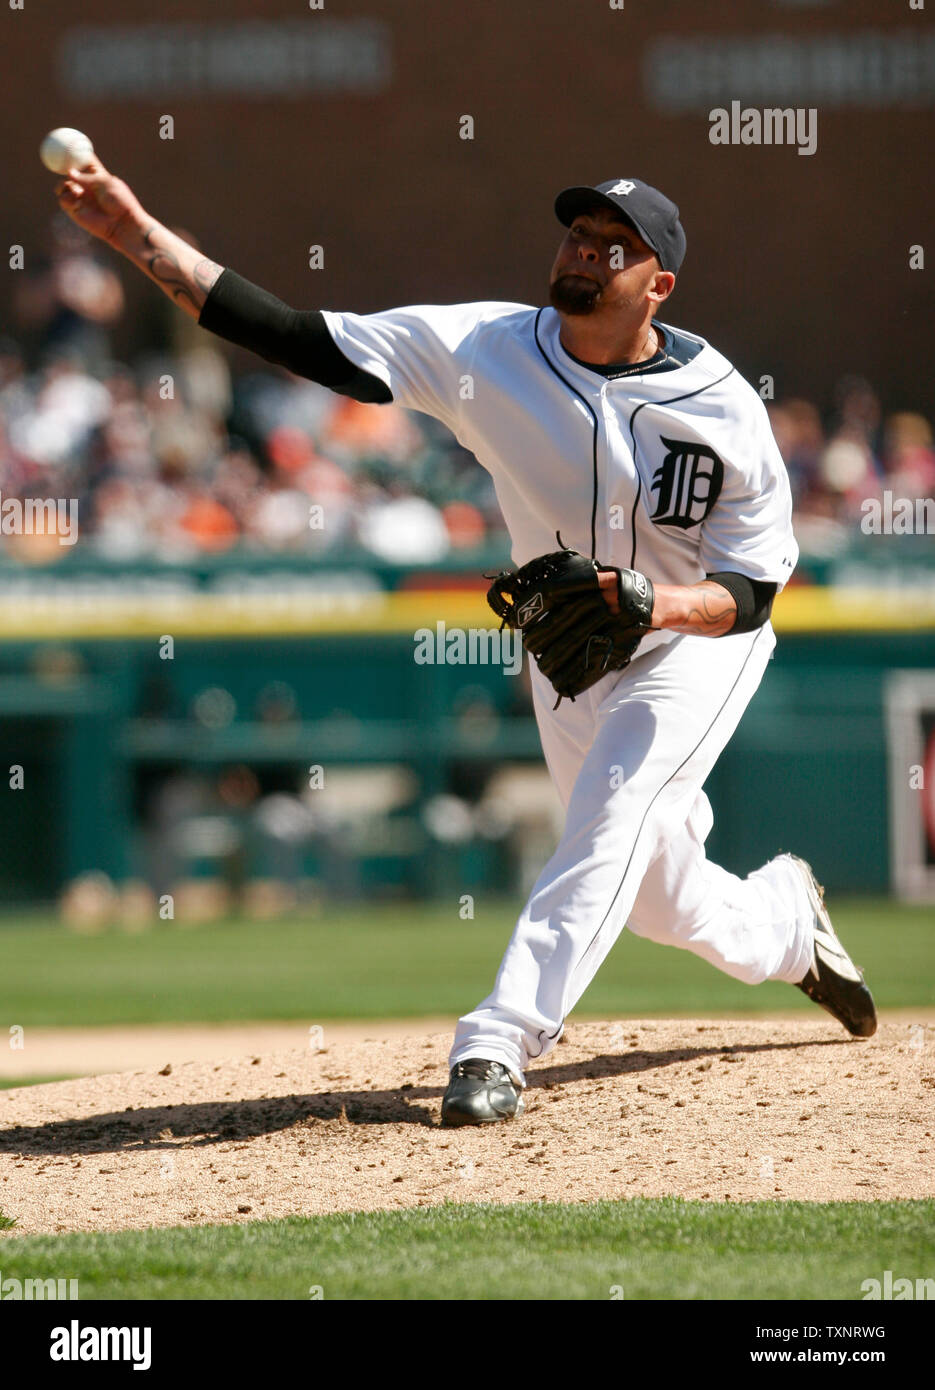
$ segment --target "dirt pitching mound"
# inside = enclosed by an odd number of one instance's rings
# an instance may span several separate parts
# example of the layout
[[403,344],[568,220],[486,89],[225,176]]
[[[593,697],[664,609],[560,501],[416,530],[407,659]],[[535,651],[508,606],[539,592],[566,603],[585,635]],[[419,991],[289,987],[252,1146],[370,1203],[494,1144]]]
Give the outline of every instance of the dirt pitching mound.
[[528,1075],[527,1112],[520,1120],[481,1128],[446,1130],[438,1125],[449,1035],[332,1044],[321,1053],[294,1050],[215,1063],[191,1062],[160,1072],[121,1073],[0,1093],[0,1210],[17,1219],[16,1234],[247,1221],[297,1214],[399,1208],[455,1201],[539,1201],[674,1195],[715,1200],[908,1198],[934,1195],[935,1025],[886,1021],[872,1041],[852,1041],[831,1019],[807,1020],[655,1021],[572,1025],[564,1042]]

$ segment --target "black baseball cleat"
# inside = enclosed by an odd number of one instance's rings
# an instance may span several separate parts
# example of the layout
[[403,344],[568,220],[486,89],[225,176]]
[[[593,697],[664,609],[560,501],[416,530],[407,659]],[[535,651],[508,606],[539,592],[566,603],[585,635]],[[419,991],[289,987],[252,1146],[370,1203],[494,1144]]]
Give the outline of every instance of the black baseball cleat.
[[514,1081],[508,1070],[501,1063],[481,1058],[471,1058],[455,1064],[451,1071],[449,1083],[443,1098],[441,1116],[443,1125],[454,1126],[484,1124],[512,1118],[522,1113],[524,1106],[520,1087]]
[[809,971],[797,987],[840,1022],[855,1037],[871,1037],[878,1028],[874,1001],[861,973],[851,960],[836,934],[823,900],[823,888],[818,884],[809,863],[794,855],[788,856],[802,874],[815,915],[813,957]]

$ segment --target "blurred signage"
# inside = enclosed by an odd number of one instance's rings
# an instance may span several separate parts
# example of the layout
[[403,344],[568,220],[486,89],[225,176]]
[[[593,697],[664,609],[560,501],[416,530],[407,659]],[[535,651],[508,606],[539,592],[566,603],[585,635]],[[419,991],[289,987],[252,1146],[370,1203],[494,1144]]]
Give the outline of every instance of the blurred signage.
[[337,93],[373,93],[389,86],[393,69],[389,25],[368,18],[326,19],[310,14],[308,21],[255,21],[225,24],[171,24],[86,26],[65,31],[57,55],[58,79],[65,94],[82,99],[126,99],[193,95],[201,98],[232,95],[257,98]]
[[855,108],[920,107],[935,104],[935,32],[906,27],[898,30],[836,33],[794,37],[779,32],[752,36],[671,36],[648,43],[643,60],[644,89],[653,108],[671,113],[707,110],[731,100],[787,103],[792,105],[821,103],[823,108]]

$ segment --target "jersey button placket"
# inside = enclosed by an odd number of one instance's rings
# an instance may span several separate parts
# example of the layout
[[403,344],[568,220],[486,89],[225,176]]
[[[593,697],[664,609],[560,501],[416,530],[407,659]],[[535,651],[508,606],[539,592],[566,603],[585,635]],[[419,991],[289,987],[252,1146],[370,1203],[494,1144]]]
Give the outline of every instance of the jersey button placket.
[[[601,391],[601,417],[602,423],[599,453],[600,464],[599,479],[597,542],[597,558],[606,564],[624,565],[629,562],[618,552],[623,531],[611,527],[611,507],[614,502],[620,504],[619,488],[623,471],[622,460],[618,455],[622,439],[619,414],[612,382],[606,382]],[[612,489],[618,494],[612,498]]]

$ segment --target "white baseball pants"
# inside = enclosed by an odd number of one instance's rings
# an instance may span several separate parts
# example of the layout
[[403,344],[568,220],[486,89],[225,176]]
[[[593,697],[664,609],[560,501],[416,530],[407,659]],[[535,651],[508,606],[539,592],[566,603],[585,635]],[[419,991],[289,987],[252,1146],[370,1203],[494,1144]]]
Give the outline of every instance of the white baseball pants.
[[521,1083],[527,1062],[548,1054],[560,1038],[566,1017],[586,989],[625,925],[638,935],[693,951],[731,976],[753,985],[769,978],[793,983],[803,979],[811,960],[813,917],[801,877],[783,855],[742,879],[706,859],[703,845],[714,819],[703,785],[759,684],[777,641],[769,622],[755,632],[718,638],[681,635],[645,654],[553,712],[554,690],[532,665],[536,714],[547,764],[567,812],[561,841],[535,884],[504,955],[492,993],[458,1024],[448,1064],[478,1056],[503,1063]]

